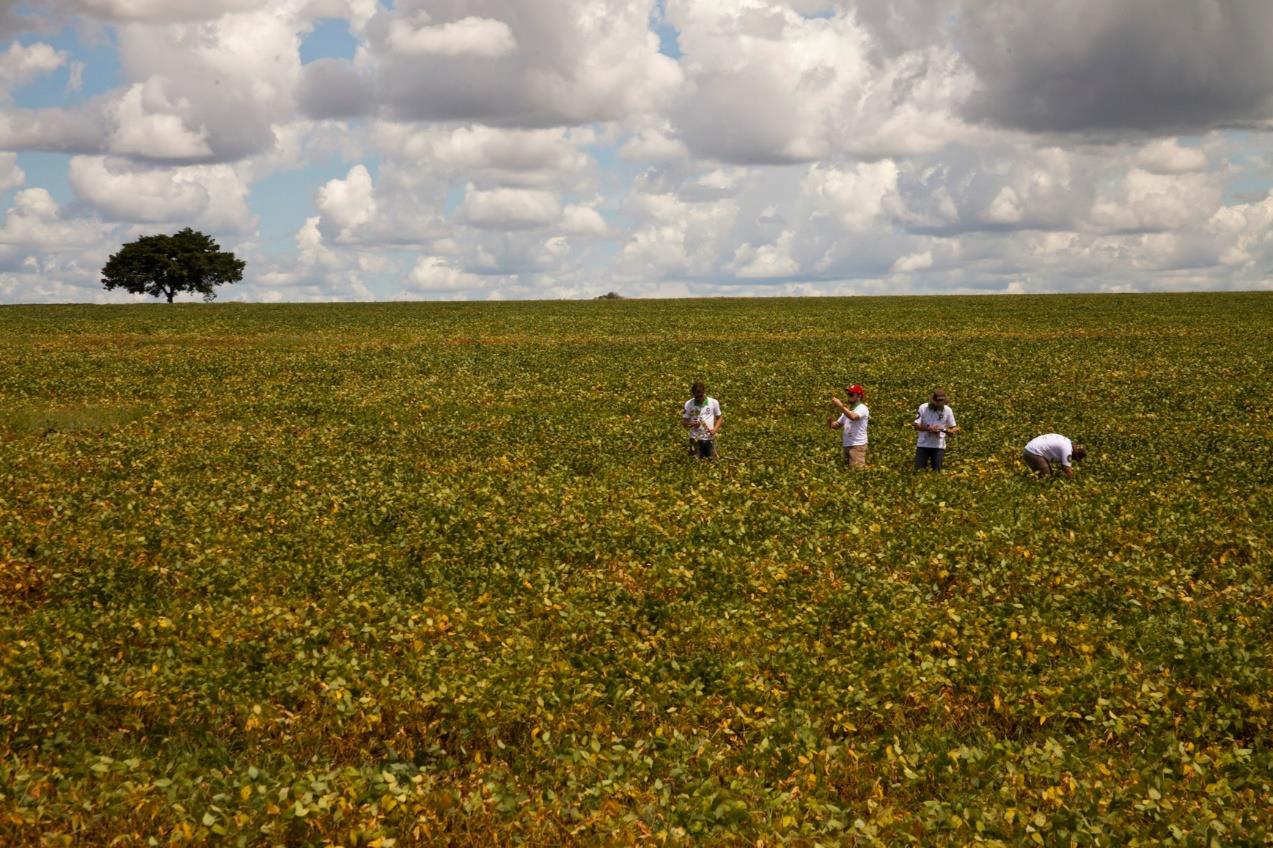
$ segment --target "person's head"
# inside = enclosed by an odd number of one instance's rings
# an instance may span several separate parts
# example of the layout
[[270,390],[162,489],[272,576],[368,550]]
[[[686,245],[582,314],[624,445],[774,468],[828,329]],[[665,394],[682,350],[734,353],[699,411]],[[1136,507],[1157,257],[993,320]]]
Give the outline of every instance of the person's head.
[[948,403],[948,398],[946,392],[941,389],[937,389],[930,395],[929,404],[930,408],[939,409],[943,408]]
[[1081,444],[1073,444],[1071,457],[1075,461],[1081,461],[1087,456],[1087,452],[1085,446]]
[[697,381],[692,384],[691,389],[692,395],[695,400],[701,403],[705,399],[706,393],[706,389],[704,383],[700,381]]
[[861,402],[864,398],[864,390],[860,384],[855,384],[845,387],[845,389],[849,402],[854,403]]

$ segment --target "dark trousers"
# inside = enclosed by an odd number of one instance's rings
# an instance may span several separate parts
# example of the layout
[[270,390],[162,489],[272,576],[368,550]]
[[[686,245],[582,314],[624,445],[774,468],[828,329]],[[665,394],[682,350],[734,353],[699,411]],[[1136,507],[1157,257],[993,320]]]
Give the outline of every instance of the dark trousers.
[[945,450],[944,448],[921,447],[917,447],[914,462],[914,466],[916,470],[921,470],[930,465],[933,471],[941,471]]
[[1052,473],[1051,463],[1046,458],[1028,451],[1022,451],[1021,459],[1030,470],[1041,476],[1050,476]]

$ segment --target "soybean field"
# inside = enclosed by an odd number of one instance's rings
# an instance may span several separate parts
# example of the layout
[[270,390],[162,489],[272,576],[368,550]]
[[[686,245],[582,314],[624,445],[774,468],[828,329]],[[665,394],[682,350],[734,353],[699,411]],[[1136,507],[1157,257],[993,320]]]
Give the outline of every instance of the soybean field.
[[[0,307],[0,845],[994,845],[1273,845],[1273,293],[323,305],[206,304]],[[826,420],[832,390],[861,382],[871,411],[867,469],[848,471]],[[959,422],[940,474],[911,471],[916,406],[943,387]],[[724,409],[717,463],[689,457],[679,412],[697,378]],[[1031,480],[1017,457],[1030,437],[1057,431],[1089,447],[1073,479]]]

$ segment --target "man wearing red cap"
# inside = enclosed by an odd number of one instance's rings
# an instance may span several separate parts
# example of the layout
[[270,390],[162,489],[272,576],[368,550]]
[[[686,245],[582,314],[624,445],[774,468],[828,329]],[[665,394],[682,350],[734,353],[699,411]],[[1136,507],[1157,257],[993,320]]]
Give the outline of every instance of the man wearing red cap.
[[851,468],[860,469],[865,467],[868,436],[869,410],[864,401],[864,390],[860,385],[854,384],[846,389],[847,403],[841,400],[833,394],[831,403],[842,412],[837,420],[832,415],[827,418],[828,428],[842,430],[843,457],[846,464]]

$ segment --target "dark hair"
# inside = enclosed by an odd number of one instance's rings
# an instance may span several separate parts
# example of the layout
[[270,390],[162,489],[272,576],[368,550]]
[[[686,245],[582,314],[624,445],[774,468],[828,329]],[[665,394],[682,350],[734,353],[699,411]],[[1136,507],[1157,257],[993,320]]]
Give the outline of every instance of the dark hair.
[[700,392],[705,392],[705,387],[704,383],[700,381],[697,381],[692,384],[691,389],[691,394],[697,394]]
[[1087,456],[1087,451],[1084,445],[1080,444],[1073,444],[1072,449],[1072,458],[1075,460],[1082,460]]

